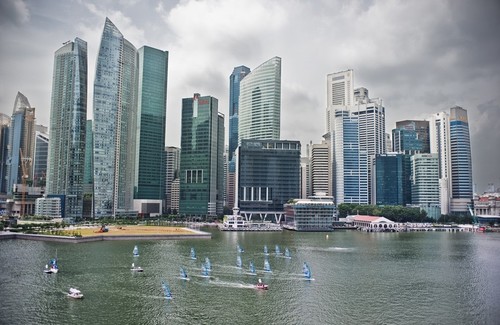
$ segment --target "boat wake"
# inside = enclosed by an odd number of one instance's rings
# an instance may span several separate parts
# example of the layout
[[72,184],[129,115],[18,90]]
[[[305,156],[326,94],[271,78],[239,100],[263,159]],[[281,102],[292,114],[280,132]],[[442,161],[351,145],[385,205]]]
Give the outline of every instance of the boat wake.
[[355,251],[355,248],[341,247],[307,247],[303,249],[306,250],[313,251],[328,252],[341,251],[346,252],[350,252]]
[[221,281],[217,279],[212,281],[211,280],[210,284],[222,287],[236,288],[249,289],[253,289],[255,286],[251,284],[247,284],[239,282],[233,282]]

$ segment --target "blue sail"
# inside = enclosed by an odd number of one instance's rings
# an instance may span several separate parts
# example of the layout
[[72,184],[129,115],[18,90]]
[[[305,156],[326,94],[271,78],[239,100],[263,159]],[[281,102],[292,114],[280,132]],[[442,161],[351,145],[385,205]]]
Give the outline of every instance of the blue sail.
[[186,272],[184,268],[181,267],[180,270],[180,277],[183,279],[187,279],[188,277]]
[[211,269],[212,271],[211,264],[210,260],[207,256],[205,260],[205,265],[208,271],[211,271]]
[[281,253],[279,245],[275,245],[275,253],[278,255],[282,254]]
[[197,260],[195,249],[193,248],[191,248],[190,255],[191,259],[195,260],[196,258]]
[[135,245],[133,251],[133,255],[135,256],[139,256],[139,252],[138,247],[139,246]]
[[254,274],[256,273],[254,263],[251,261],[249,265],[249,269],[250,273]]
[[206,264],[202,264],[202,267],[201,272],[203,276],[209,276],[209,272],[206,266],[204,265]]
[[166,299],[172,299],[172,295],[170,289],[168,285],[165,281],[162,281],[162,286],[164,293]]
[[310,279],[311,277],[311,272],[309,267],[305,261],[303,265],[303,270],[304,276],[305,278]]
[[265,255],[269,255],[267,245],[265,245],[264,248],[264,253]]
[[242,266],[242,260],[240,255],[238,255],[237,258],[236,266],[239,268],[243,267]]
[[271,269],[268,259],[266,258],[264,262],[264,271],[267,272],[272,272]]
[[243,253],[244,251],[244,250],[238,243],[237,248],[238,253]]
[[291,258],[291,254],[288,248],[285,248],[285,252],[284,256],[287,258]]

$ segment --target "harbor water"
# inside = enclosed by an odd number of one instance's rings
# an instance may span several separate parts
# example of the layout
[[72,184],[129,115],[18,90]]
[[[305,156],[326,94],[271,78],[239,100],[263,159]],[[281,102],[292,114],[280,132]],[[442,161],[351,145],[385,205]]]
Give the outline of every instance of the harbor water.
[[[221,232],[215,229],[205,229],[213,234],[212,239],[140,241],[108,241],[74,244],[21,240],[0,240],[0,324],[455,324],[498,324],[500,319],[500,233],[370,233],[351,231],[339,231],[330,233],[268,232]],[[59,274],[44,274],[44,266],[57,254]],[[70,287],[78,288],[85,297],[80,300],[68,298],[66,294]],[[200,269],[208,256],[212,269],[209,277],[203,277]],[[161,286],[162,280],[169,284],[173,299],[166,300]],[[275,245],[291,251],[291,259],[275,253]],[[308,264],[313,275],[307,280],[301,272],[304,261]],[[259,278],[270,287],[267,291],[254,289]],[[237,268],[238,244],[244,251],[240,253],[243,267]],[[248,270],[249,262],[254,263],[258,275],[251,275]],[[142,273],[130,271],[132,263],[145,269]],[[180,266],[186,270],[189,280],[180,279]],[[264,262],[267,256],[272,272],[264,272]],[[194,247],[198,259],[192,260],[189,251]],[[139,250],[139,256],[132,256],[135,244]],[[269,248],[269,256],[264,255],[264,244]]]

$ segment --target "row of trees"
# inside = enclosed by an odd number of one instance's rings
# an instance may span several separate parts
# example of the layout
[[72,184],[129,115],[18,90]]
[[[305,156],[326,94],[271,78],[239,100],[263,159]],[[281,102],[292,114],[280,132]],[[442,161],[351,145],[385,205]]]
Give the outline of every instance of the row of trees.
[[392,221],[404,223],[405,222],[435,222],[435,220],[427,216],[427,212],[418,208],[413,208],[401,206],[387,206],[365,205],[342,203],[338,205],[338,214],[339,218],[344,218],[350,215],[367,215],[384,217]]

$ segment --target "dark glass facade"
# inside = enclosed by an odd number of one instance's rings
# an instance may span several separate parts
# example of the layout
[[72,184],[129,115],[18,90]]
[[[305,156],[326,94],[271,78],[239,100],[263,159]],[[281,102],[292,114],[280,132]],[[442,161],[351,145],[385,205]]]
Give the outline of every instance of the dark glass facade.
[[242,140],[241,145],[238,150],[238,178],[237,182],[238,190],[238,206],[241,211],[283,211],[283,205],[292,199],[299,197],[300,193],[300,160],[301,146],[299,141],[261,140]]
[[239,106],[240,84],[241,80],[248,74],[250,73],[250,69],[245,66],[240,66],[234,68],[229,81],[229,155],[228,160],[231,161],[235,151],[238,145],[238,112]]
[[398,154],[381,154],[376,156],[375,160],[376,198],[376,205],[406,205],[411,203],[411,189],[410,176],[411,174],[410,155]]

